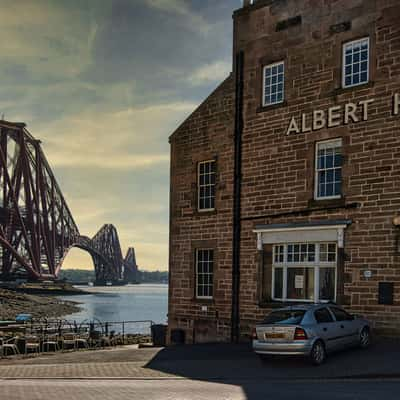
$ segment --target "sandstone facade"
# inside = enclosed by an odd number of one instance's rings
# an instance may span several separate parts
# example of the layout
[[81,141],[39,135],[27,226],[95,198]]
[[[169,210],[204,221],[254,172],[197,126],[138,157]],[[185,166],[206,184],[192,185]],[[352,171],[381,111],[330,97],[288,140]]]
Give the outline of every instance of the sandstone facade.
[[[392,221],[400,212],[400,5],[397,0],[259,0],[234,12],[234,54],[244,51],[244,87],[243,106],[240,268],[240,330],[243,336],[273,307],[282,306],[282,301],[272,300],[272,269],[274,244],[269,238],[281,231],[301,229],[296,243],[309,242],[308,233],[311,229],[318,235],[318,225],[327,232],[330,224],[346,224],[337,228],[337,242],[335,300],[352,312],[365,315],[381,333],[400,333],[400,257],[399,240],[400,230]],[[235,93],[235,69],[232,77],[228,78],[171,137],[170,303],[169,308],[170,329],[180,328],[186,332],[186,341],[229,340],[232,293],[232,247]],[[336,199],[316,199],[316,144],[331,139],[341,139],[342,163],[341,195]],[[369,38],[369,78],[366,84],[343,88],[343,44],[362,38]],[[217,165],[216,206],[214,211],[200,214],[197,209],[197,162],[215,158]],[[213,298],[201,301],[195,297],[195,249],[205,247],[215,249]],[[285,69],[284,101],[274,105],[263,106],[264,67],[282,61]]]

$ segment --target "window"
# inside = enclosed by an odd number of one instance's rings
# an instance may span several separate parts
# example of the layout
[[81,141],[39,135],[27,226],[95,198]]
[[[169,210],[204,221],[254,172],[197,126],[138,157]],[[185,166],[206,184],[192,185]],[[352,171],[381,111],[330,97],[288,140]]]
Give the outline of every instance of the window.
[[287,250],[288,256],[287,258],[288,262],[292,262],[307,261],[313,262],[315,259],[315,244],[289,244]]
[[304,310],[281,310],[277,311],[273,311],[264,319],[263,324],[300,324],[302,321],[306,311]]
[[343,49],[343,69],[342,73],[343,79],[343,87],[350,87],[360,85],[369,82],[369,38],[364,38],[359,40],[354,41],[344,44]]
[[320,246],[320,261],[325,262],[335,262],[336,260],[336,244],[334,243],[321,243]]
[[272,297],[275,300],[306,301],[324,301],[335,300],[336,294],[336,279],[337,247],[336,243],[289,243],[274,245],[273,250],[272,287]]
[[199,211],[207,211],[215,209],[215,195],[216,173],[216,162],[213,160],[209,161],[205,161],[198,164],[198,207]]
[[340,198],[342,193],[342,143],[341,139],[336,139],[334,140],[321,142],[316,144],[316,154],[315,199],[329,199]]
[[314,313],[315,321],[316,319],[317,323],[328,323],[333,322],[333,319],[331,314],[327,308],[323,308],[316,310]]
[[277,263],[283,263],[284,261],[284,246],[282,245],[278,246],[274,246],[274,262]]
[[211,299],[213,296],[213,273],[214,251],[211,249],[197,249],[196,252],[196,297],[198,298]]
[[263,106],[267,106],[283,102],[284,98],[284,62],[280,62],[278,63],[272,64],[264,67],[263,72]]

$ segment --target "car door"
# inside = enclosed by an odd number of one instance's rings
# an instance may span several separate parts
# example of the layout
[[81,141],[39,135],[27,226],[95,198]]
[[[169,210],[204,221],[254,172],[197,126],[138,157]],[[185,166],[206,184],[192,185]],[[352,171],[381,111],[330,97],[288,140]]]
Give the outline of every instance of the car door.
[[352,344],[354,340],[354,337],[356,333],[354,327],[353,320],[352,316],[342,309],[338,307],[334,306],[329,307],[333,314],[335,318],[335,326],[337,333],[337,342],[339,347],[345,347]]
[[335,336],[337,336],[335,326],[335,322],[332,314],[327,307],[321,307],[314,311],[314,317],[316,321],[316,332],[319,337],[325,342],[326,348],[329,351],[334,349],[337,344],[335,341]]

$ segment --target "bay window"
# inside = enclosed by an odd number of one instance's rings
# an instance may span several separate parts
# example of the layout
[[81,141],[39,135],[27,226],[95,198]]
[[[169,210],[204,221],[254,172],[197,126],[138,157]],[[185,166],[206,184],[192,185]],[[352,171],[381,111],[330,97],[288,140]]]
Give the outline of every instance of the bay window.
[[291,301],[308,301],[313,302],[335,300],[336,294],[337,243],[325,242],[327,243],[297,243],[277,244],[273,246],[272,285],[272,297],[274,300]]

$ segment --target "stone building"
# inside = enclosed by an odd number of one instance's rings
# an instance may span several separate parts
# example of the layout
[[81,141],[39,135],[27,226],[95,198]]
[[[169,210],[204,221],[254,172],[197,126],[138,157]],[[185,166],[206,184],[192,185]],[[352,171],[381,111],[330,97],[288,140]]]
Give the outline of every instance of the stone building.
[[400,333],[400,127],[400,4],[398,0],[247,0],[242,7],[234,12],[233,73],[171,136],[170,296],[169,305],[169,327],[173,340],[183,330],[186,342],[196,342],[237,339],[248,335],[255,323],[274,307],[300,302],[336,301],[352,312],[365,315],[381,333]]

